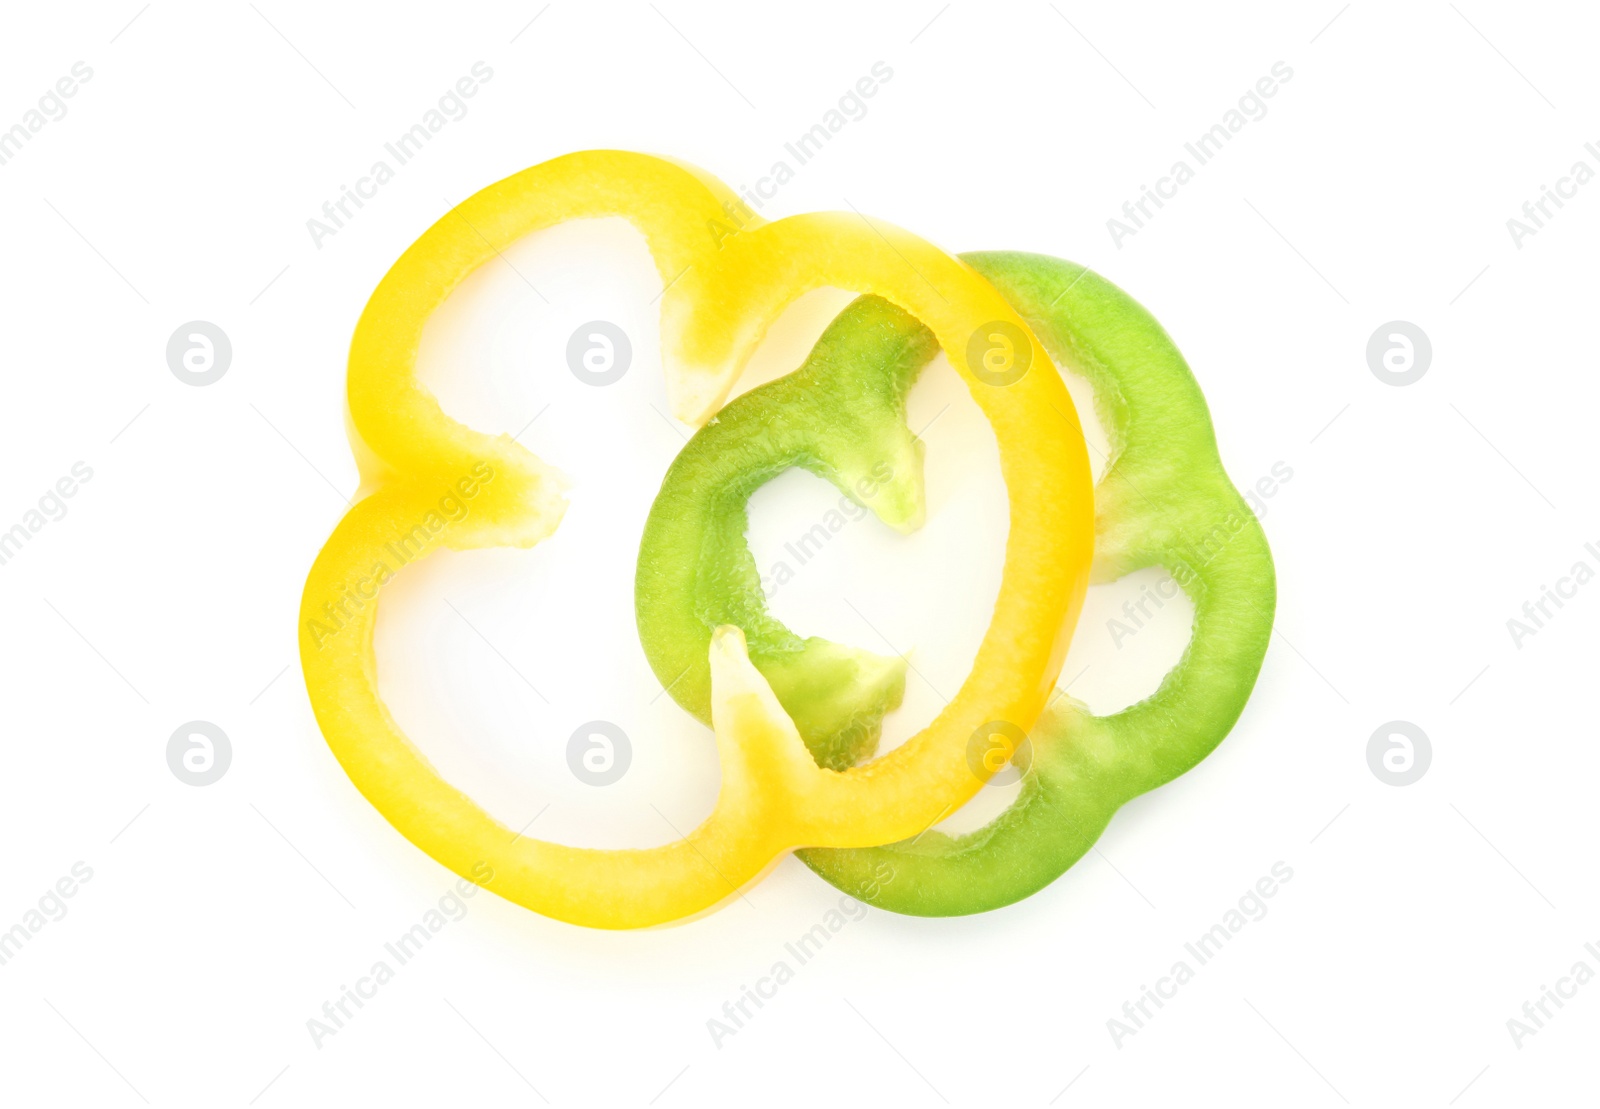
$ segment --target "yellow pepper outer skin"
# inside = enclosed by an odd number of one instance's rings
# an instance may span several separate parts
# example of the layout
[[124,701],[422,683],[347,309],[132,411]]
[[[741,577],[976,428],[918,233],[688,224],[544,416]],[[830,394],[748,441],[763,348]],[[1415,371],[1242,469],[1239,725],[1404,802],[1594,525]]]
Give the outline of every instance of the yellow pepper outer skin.
[[[446,214],[400,257],[373,293],[351,341],[347,395],[352,443],[363,477],[362,497],[341,520],[311,568],[302,600],[300,643],[308,693],[326,741],[357,788],[407,838],[453,871],[527,908],[572,923],[605,928],[643,927],[686,918],[720,905],[796,846],[866,847],[913,837],[970,798],[982,785],[965,758],[968,739],[985,720],[1004,719],[1029,728],[1045,704],[1082,604],[1093,546],[1093,494],[1084,442],[1070,398],[1039,342],[1001,296],[970,267],[900,229],[852,214],[810,214],[771,222],[739,218],[733,193],[698,170],[648,155],[597,150],[562,156],[490,185]],[[533,545],[553,532],[565,508],[562,476],[508,436],[478,433],[449,418],[415,376],[416,354],[427,318],[468,274],[522,236],[570,219],[621,215],[646,237],[664,284],[661,331],[669,394],[678,417],[700,424],[719,408],[767,327],[796,296],[823,285],[877,294],[921,319],[934,333],[996,432],[1012,517],[995,616],[964,685],[931,725],[885,756],[842,773],[819,768],[746,652],[741,632],[722,628],[712,642],[713,719],[722,771],[718,800],[708,819],[681,841],[651,850],[596,850],[518,837],[441,777],[399,729],[379,697],[373,639],[380,588],[397,542],[415,559],[435,549]],[[1012,385],[985,384],[966,365],[969,339],[997,321],[1013,325],[1032,343],[1031,369]],[[471,513],[450,522],[435,507],[464,480],[475,486]]]

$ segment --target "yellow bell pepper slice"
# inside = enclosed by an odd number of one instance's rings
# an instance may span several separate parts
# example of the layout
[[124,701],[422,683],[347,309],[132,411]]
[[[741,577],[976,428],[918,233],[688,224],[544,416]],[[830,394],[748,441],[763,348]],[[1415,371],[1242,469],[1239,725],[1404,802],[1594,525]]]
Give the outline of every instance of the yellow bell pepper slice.
[[[1055,680],[1086,589],[1093,539],[1093,495],[1084,440],[1070,399],[1041,345],[1005,300],[973,269],[905,231],[851,213],[810,214],[771,222],[740,218],[735,194],[700,170],[644,154],[595,150],[564,156],[513,175],[468,198],[425,232],[383,277],[358,322],[348,362],[348,416],[364,493],[341,520],[312,566],[301,602],[301,658],[310,699],[326,741],[357,788],[407,838],[454,872],[543,915],[596,928],[643,927],[681,919],[716,907],[797,846],[871,847],[916,835],[970,798],[981,786],[965,755],[978,726],[998,718],[1031,728]],[[426,318],[468,274],[522,236],[573,218],[624,216],[645,236],[663,281],[661,329],[669,395],[679,418],[700,424],[719,408],[768,325],[800,294],[823,285],[880,295],[928,324],[995,430],[1012,515],[994,619],[958,694],[926,729],[880,759],[842,772],[818,768],[733,628],[720,629],[711,646],[713,714],[723,780],[712,815],[683,841],[643,850],[596,850],[525,839],[502,825],[440,775],[400,730],[379,698],[373,636],[381,588],[405,565],[437,549],[532,545],[553,532],[565,508],[562,476],[508,436],[481,434],[450,419],[416,378],[415,361]],[[998,330],[1027,337],[1030,373],[976,376],[967,364],[969,342]]]

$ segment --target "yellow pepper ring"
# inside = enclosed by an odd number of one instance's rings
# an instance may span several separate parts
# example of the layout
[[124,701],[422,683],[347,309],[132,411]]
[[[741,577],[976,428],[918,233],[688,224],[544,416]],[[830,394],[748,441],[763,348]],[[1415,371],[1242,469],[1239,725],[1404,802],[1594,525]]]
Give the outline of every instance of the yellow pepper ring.
[[[722,903],[793,847],[868,847],[914,836],[971,797],[983,784],[968,768],[966,744],[979,724],[1000,718],[1030,728],[1045,703],[1081,606],[1093,547],[1093,500],[1086,451],[1070,398],[1054,371],[1027,373],[1010,385],[986,384],[967,367],[968,341],[995,328],[1027,336],[1033,367],[1051,366],[1041,345],[1007,303],[974,270],[904,231],[852,215],[816,214],[730,226],[738,203],[729,189],[695,169],[637,153],[601,151],[571,154],[522,171],[473,195],[425,232],[382,279],[358,322],[349,360],[348,397],[352,441],[367,494],[342,518],[310,570],[302,601],[301,656],[310,699],[328,744],[358,789],[407,838],[450,869],[525,907],[572,923],[611,928],[649,926],[690,916]],[[593,850],[519,837],[442,778],[394,723],[378,693],[373,637],[379,590],[402,566],[440,547],[531,546],[554,530],[565,508],[562,477],[507,435],[487,436],[451,420],[415,378],[415,360],[426,319],[464,277],[518,238],[569,219],[621,215],[644,233],[664,283],[661,331],[670,398],[679,418],[700,424],[720,406],[770,322],[800,293],[824,285],[883,296],[928,324],[995,429],[1012,521],[995,613],[965,684],[930,726],[884,757],[841,773],[818,768],[745,650],[742,633],[726,627],[712,641],[713,714],[723,778],[714,811],[687,838],[657,849]]]

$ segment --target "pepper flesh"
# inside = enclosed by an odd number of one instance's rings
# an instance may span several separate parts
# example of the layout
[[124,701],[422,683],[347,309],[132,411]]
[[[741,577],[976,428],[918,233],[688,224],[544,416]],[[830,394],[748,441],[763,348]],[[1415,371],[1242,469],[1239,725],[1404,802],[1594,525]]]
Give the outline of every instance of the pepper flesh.
[[[1000,320],[1024,331],[1036,366],[1045,354],[1004,300],[970,268],[901,230],[857,216],[816,214],[728,227],[734,194],[699,171],[647,155],[601,151],[568,155],[521,172],[473,195],[428,230],[394,265],[370,298],[352,341],[346,398],[364,495],[341,520],[311,569],[302,599],[301,656],[310,698],[325,738],[355,785],[398,830],[447,867],[520,904],[555,918],[598,927],[639,927],[684,918],[724,902],[787,850],[806,845],[865,847],[915,835],[981,787],[965,768],[965,739],[979,722],[997,716],[1032,722],[1041,710],[1081,606],[1092,548],[1092,491],[1083,441],[1070,400],[1056,374],[1032,372],[1010,388],[984,384],[965,365],[969,336]],[[993,424],[1013,505],[1005,568],[994,617],[965,684],[930,727],[880,760],[841,773],[818,768],[732,628],[713,635],[709,647],[710,695],[723,779],[714,812],[686,838],[658,849],[605,851],[548,843],[515,835],[441,777],[394,723],[378,694],[373,638],[380,587],[392,543],[413,543],[418,558],[441,547],[531,546],[554,531],[564,509],[561,476],[508,436],[489,436],[453,422],[415,378],[415,358],[426,319],[465,276],[525,234],[572,218],[624,216],[644,234],[663,280],[662,337],[671,403],[680,418],[700,423],[720,405],[770,321],[796,296],[826,284],[879,295],[927,322]],[[472,476],[481,473],[470,515],[440,519],[434,506]]]
[[[1124,292],[1079,266],[1037,255],[997,253],[963,256],[1015,305],[1052,352],[1091,383],[1117,453],[1097,487],[1097,580],[1112,580],[1151,565],[1168,568],[1196,605],[1193,637],[1186,654],[1151,697],[1115,715],[1099,717],[1061,694],[1033,729],[1021,796],[994,822],[964,837],[929,831],[911,841],[864,849],[807,849],[799,857],[838,888],[877,906],[920,915],[955,915],[987,910],[1019,900],[1055,880],[1090,848],[1121,804],[1189,770],[1216,746],[1237,720],[1259,670],[1270,632],[1275,593],[1272,562],[1262,531],[1222,469],[1203,396],[1178,351],[1156,321]],[[711,623],[727,620],[756,630],[752,654],[818,760],[828,766],[848,754],[835,730],[817,726],[812,659],[842,649],[823,640],[799,640],[766,612],[743,533],[749,492],[788,466],[803,465],[854,495],[846,475],[905,454],[904,391],[929,354],[918,324],[891,305],[863,297],[841,313],[799,371],[740,396],[692,440],[672,466],[646,528],[639,562],[679,567],[678,592],[655,591],[641,570],[637,601],[641,639],[651,660],[685,657],[686,643],[704,643]],[[870,722],[872,734],[858,745],[866,750],[898,696],[859,682],[827,706],[833,717]],[[832,410],[828,398],[843,387],[871,392],[896,402],[853,406],[854,424]],[[897,496],[888,505],[921,504],[921,467],[896,469]],[[671,688],[689,711],[705,712],[701,667]],[[694,531],[707,515],[721,520],[698,536]]]

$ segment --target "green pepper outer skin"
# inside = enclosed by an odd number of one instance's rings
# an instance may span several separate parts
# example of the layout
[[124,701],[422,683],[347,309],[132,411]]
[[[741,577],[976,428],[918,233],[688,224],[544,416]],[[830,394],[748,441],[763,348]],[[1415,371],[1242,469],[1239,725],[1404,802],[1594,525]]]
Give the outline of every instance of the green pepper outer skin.
[[[818,875],[866,903],[912,915],[947,916],[987,911],[1021,900],[1055,880],[1091,848],[1122,804],[1192,769],[1231,731],[1251,693],[1269,640],[1275,603],[1275,571],[1263,531],[1221,466],[1205,401],[1185,361],[1161,326],[1126,293],[1081,266],[1040,255],[1003,252],[963,255],[1018,310],[1056,361],[1089,381],[1114,453],[1096,489],[1095,581],[1109,581],[1150,566],[1165,567],[1195,604],[1193,635],[1184,655],[1152,696],[1115,714],[1099,717],[1060,693],[1034,726],[1021,794],[1001,816],[975,832],[954,837],[933,829],[911,841],[864,849],[804,849],[798,854]],[[709,489],[677,486],[707,473],[704,467],[671,470],[647,526],[640,567],[673,555],[651,544],[657,515],[697,504],[724,526],[713,542],[676,548],[694,562],[692,600],[679,614],[698,622],[706,645],[715,622],[756,618],[764,634],[793,636],[766,613],[757,579],[754,594],[720,570],[739,550],[755,572],[742,536],[748,493],[788,465],[800,464],[842,485],[838,475],[861,470],[860,449],[893,439],[881,425],[887,406],[871,409],[875,431],[838,443],[843,427],[799,428],[812,414],[783,407],[802,398],[774,388],[820,369],[802,388],[813,389],[887,373],[903,429],[904,396],[915,376],[906,347],[856,342],[886,327],[899,310],[864,297],[840,314],[801,371],[738,398],[723,413],[741,425],[782,429],[771,445],[752,436]],[[849,717],[850,698],[862,709],[848,742],[806,729],[808,692],[827,687],[787,675],[794,704],[773,684],[819,761],[867,754],[883,716],[900,698],[859,686],[827,699],[831,718]],[[685,620],[670,626],[640,599],[640,635],[659,677],[666,644],[689,631]],[[686,672],[671,692],[687,709],[708,711],[708,691],[695,697]],[[806,454],[772,469],[795,430],[806,443]],[[699,452],[715,458],[722,431],[708,425]],[[795,671],[806,667],[805,655],[791,653]],[[728,478],[744,462],[745,481]],[[921,521],[918,512],[892,522]]]

